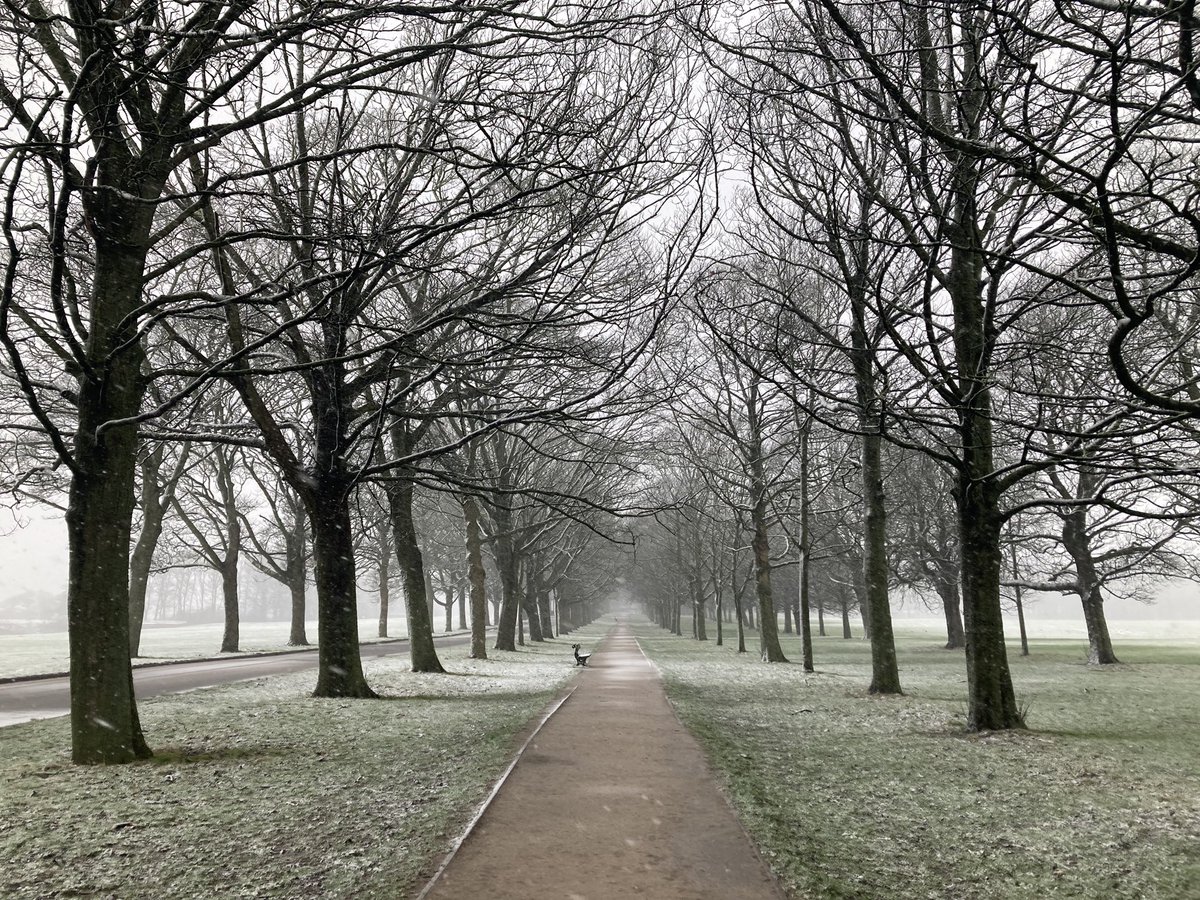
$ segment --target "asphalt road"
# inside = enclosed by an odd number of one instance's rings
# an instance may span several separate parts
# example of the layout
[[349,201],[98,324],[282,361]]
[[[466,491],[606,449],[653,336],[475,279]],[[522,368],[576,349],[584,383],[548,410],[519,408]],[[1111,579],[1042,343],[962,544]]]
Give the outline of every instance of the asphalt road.
[[[138,667],[134,669],[135,694],[140,699],[168,693],[180,693],[228,683],[276,675],[288,674],[317,668],[317,650],[313,649],[258,657],[234,657]],[[67,715],[69,711],[69,682],[66,676],[0,684],[0,727],[37,719]],[[363,658],[409,652],[408,640],[360,645]],[[437,645],[442,646],[470,643],[470,634],[460,634],[437,639]]]

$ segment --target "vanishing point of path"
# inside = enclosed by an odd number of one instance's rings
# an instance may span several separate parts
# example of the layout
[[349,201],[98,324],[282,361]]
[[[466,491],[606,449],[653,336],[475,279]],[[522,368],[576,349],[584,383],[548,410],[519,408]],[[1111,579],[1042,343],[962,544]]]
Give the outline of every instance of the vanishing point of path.
[[720,900],[779,900],[783,897],[716,785],[698,745],[675,718],[656,670],[647,661],[627,626],[621,624],[600,644],[568,701],[544,724],[478,823],[426,897],[430,900]]

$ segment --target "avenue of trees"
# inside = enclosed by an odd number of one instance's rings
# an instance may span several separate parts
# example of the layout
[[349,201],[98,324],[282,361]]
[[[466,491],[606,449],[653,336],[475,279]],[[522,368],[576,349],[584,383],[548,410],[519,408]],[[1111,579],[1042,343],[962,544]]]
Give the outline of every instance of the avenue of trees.
[[[288,593],[290,644],[319,643],[316,696],[373,698],[359,659],[359,587],[378,595],[380,636],[403,605],[415,671],[440,671],[434,627],[471,627],[473,656],[515,648],[590,620],[620,584],[665,627],[745,647],[753,626],[764,662],[787,663],[779,633],[797,632],[804,669],[815,668],[812,628],[851,636],[854,611],[871,643],[871,693],[902,692],[890,617],[895,590],[917,591],[946,617],[946,648],[965,653],[970,729],[1022,727],[1006,657],[1001,598],[1036,589],[1078,597],[1094,664],[1117,661],[1104,617],[1105,595],[1145,593],[1159,577],[1196,575],[1198,336],[1195,117],[1200,106],[1190,13],[1087,0],[1063,3],[765,2],[748,11],[715,1],[650,7],[626,2],[272,4],[157,0],[139,4],[12,0],[0,12],[4,56],[0,316],[4,483],[9,500],[58,506],[68,522],[72,756],[82,764],[147,757],[131,679],[152,577],[202,566],[220,583],[225,652],[239,649],[240,574],[252,568]],[[318,634],[305,633],[307,585],[313,585]]]

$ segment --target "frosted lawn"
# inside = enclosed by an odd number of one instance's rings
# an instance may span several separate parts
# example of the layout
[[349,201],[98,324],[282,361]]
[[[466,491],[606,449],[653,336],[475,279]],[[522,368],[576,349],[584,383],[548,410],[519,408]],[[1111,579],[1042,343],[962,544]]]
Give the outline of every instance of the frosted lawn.
[[[65,631],[37,634],[0,634],[0,678],[21,676],[66,673],[69,669],[68,637]],[[135,666],[159,662],[234,655],[219,653],[223,629],[220,622],[200,625],[149,626],[144,629],[140,657],[134,661]],[[289,625],[287,621],[242,623],[240,627],[240,653],[278,652],[296,648],[288,648]],[[365,642],[376,640],[378,619],[359,619],[358,625],[360,638]],[[402,615],[389,625],[389,638],[407,638],[407,628]],[[307,637],[315,648],[317,638],[317,621],[306,622]]]
[[[964,654],[941,649],[933,634],[896,631],[904,697],[869,697],[870,647],[858,638],[814,637],[817,673],[806,675],[799,664],[765,665],[756,658],[757,634],[747,635],[748,655],[696,642],[645,625],[637,635],[667,680],[669,696],[684,722],[699,737],[749,831],[794,897],[1032,900],[1063,896],[1137,900],[1200,897],[1200,772],[1195,748],[1200,745],[1200,650],[1194,641],[1117,643],[1122,665],[1100,669],[1084,665],[1085,640],[1035,640],[1026,659],[1010,641],[1009,652],[1018,701],[1027,707],[1028,732],[966,735]],[[789,634],[783,646],[791,661],[800,660],[798,641]]]
[[549,701],[573,671],[566,637],[484,661],[468,660],[466,647],[438,648],[450,675],[413,674],[401,658],[365,660],[368,681],[386,700],[311,700],[312,673],[266,679],[144,701],[139,708],[149,742],[159,753],[152,762],[117,767],[73,767],[68,762],[69,732],[65,718],[0,729],[0,896],[17,899],[53,896],[107,896],[124,900],[211,897],[395,898],[409,896],[434,866],[512,755],[515,736]]

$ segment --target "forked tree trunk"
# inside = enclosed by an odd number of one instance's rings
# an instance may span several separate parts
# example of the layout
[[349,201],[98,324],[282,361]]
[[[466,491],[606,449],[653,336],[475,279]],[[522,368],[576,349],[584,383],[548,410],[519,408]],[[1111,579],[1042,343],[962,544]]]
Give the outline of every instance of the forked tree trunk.
[[[978,206],[982,163],[971,155],[957,151],[945,152],[951,165],[946,182],[945,238],[951,251],[944,284],[953,316],[954,380],[959,431],[957,493],[968,689],[968,729],[977,731],[1019,728],[1025,726],[1014,695],[1004,639],[1000,593],[1001,563],[1001,531],[1000,490],[994,465],[990,368],[995,330],[984,290],[996,290],[996,277],[988,274],[980,224],[983,218]],[[967,64],[964,84],[956,90],[959,120],[973,127],[980,119],[984,96],[979,67]],[[968,11],[963,21],[962,47],[968,56],[975,52],[979,42],[977,13]],[[921,57],[923,82],[935,93],[946,87],[932,54]],[[918,40],[930,47],[928,20],[918,15]]]
[[755,583],[759,617],[760,648],[762,659],[767,662],[788,662],[779,641],[778,629],[771,590],[769,544],[766,522],[765,505],[763,502],[761,511],[754,516],[754,535],[752,543],[755,565]]
[[185,443],[181,448],[179,458],[166,484],[159,484],[163,451],[161,447],[146,453],[141,463],[141,493],[142,527],[133,550],[130,565],[130,655],[137,658],[140,654],[140,644],[145,614],[146,595],[155,552],[162,533],[166,512],[172,502],[189,453],[189,445]]
[[545,636],[541,621],[541,612],[537,602],[532,576],[528,572],[532,567],[531,561],[525,564],[522,569],[527,570],[525,576],[521,599],[521,603],[529,629],[529,635],[531,642],[544,642]]
[[1119,663],[1113,647],[1103,607],[1104,599],[1087,531],[1086,510],[1081,508],[1074,510],[1064,517],[1062,530],[1063,544],[1071,556],[1076,568],[1077,592],[1081,600],[1089,643],[1088,663],[1094,665],[1109,665]]
[[515,652],[520,603],[518,577],[518,562],[516,558],[511,530],[511,512],[504,504],[508,502],[506,498],[498,497],[495,513],[496,535],[495,545],[496,561],[501,583],[501,597],[495,649]]
[[965,645],[965,635],[961,611],[961,601],[958,580],[947,577],[934,576],[934,586],[941,600],[947,629],[947,642],[944,649],[962,649]]

